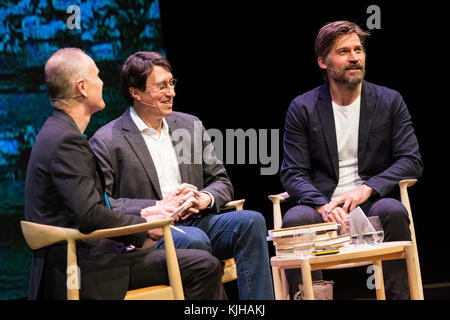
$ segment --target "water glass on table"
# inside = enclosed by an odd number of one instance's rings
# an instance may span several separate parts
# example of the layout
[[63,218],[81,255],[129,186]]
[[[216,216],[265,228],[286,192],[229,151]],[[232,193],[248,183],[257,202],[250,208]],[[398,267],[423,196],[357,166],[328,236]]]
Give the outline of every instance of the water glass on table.
[[361,242],[365,244],[377,245],[383,242],[384,236],[384,231],[379,217],[377,216],[369,216],[368,219],[374,230],[373,232],[366,232],[361,234]]

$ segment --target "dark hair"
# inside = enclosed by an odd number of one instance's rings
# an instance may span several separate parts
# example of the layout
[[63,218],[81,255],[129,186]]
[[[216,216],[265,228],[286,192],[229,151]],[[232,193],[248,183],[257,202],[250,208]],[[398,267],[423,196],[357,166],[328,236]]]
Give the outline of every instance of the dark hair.
[[315,45],[315,51],[316,57],[326,57],[330,51],[336,39],[343,35],[347,35],[352,33],[356,33],[360,39],[362,45],[364,46],[365,38],[370,35],[369,32],[363,31],[357,24],[347,21],[338,21],[329,23],[324,26],[320,29],[316,38]]
[[124,64],[122,65],[120,73],[120,85],[122,93],[129,104],[133,104],[133,99],[129,91],[129,87],[134,87],[142,91],[145,91],[147,77],[152,73],[154,66],[160,66],[171,72],[172,70],[170,65],[167,59],[159,53],[155,52],[139,51],[128,57]]
[[[337,21],[335,22],[329,23],[324,26],[320,29],[316,38],[314,47],[315,53],[317,58],[321,57],[326,58],[335,42],[340,36],[355,33],[357,34],[364,49],[364,44],[366,37],[370,36],[370,33],[362,30],[357,24],[347,21]],[[327,73],[323,70],[321,71],[325,73],[325,77]]]

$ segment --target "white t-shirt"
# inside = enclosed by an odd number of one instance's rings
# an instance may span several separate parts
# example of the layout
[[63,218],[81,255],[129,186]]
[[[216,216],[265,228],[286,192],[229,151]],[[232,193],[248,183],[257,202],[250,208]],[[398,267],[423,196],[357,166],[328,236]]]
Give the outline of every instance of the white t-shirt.
[[360,109],[361,95],[354,102],[347,106],[341,106],[332,101],[335,124],[339,161],[339,179],[338,184],[332,195],[333,198],[344,192],[360,186],[364,181],[358,176],[358,137],[359,127]]

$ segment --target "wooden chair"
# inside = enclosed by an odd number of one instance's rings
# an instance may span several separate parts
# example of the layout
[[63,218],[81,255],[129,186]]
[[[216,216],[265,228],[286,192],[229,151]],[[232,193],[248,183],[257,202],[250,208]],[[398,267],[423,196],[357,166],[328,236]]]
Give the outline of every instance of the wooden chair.
[[[423,299],[423,291],[419,260],[414,225],[407,188],[413,186],[417,181],[417,179],[410,179],[408,180],[403,180],[399,182],[401,201],[407,210],[410,222],[410,227],[412,247],[409,249],[412,253],[412,260],[415,265],[416,274],[418,286],[417,291],[419,294],[418,299]],[[270,195],[269,198],[272,202],[273,206],[273,213],[274,229],[280,229],[282,225],[281,203],[290,200],[290,195],[286,192],[275,195]],[[277,292],[281,299],[289,300],[289,291],[285,273],[284,270],[280,270],[281,274],[281,292]],[[370,262],[364,261],[359,263],[343,263],[339,265],[333,265],[332,267],[323,269],[335,269],[348,268],[372,264]],[[381,262],[376,267],[381,270]],[[377,290],[377,298],[379,293]],[[384,287],[383,289],[383,296],[384,294]]]
[[[222,277],[222,283],[226,283],[237,279],[236,263],[235,262],[234,258],[230,258],[222,261],[224,273]],[[243,210],[243,206],[245,201],[245,199],[239,199],[241,200],[237,200],[231,201],[225,204],[221,211],[225,211],[234,209],[235,211]]]
[[[78,271],[76,249],[76,241],[81,240],[107,238],[123,236],[136,233],[144,232],[151,229],[159,228],[163,228],[163,235],[165,243],[165,248],[168,272],[170,285],[162,285],[154,286],[128,291],[124,300],[148,300],[152,299],[165,300],[175,299],[176,300],[184,300],[184,296],[180,273],[174,245],[170,228],[172,219],[166,219],[151,222],[114,228],[97,230],[87,234],[83,234],[76,229],[59,227],[34,223],[26,221],[21,221],[22,232],[28,245],[33,251],[63,241],[67,241],[67,267],[73,272],[67,273],[67,283],[72,283],[72,280],[78,281],[79,277]],[[79,300],[79,285],[75,284],[67,287],[67,300]]]

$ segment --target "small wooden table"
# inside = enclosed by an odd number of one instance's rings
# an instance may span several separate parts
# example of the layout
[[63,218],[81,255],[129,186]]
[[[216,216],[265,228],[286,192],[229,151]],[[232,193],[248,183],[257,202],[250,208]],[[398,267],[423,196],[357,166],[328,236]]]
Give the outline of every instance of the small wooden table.
[[283,293],[288,288],[283,288],[281,279],[282,275],[282,269],[286,269],[301,268],[304,291],[304,299],[313,300],[314,298],[312,283],[311,271],[317,270],[346,268],[374,264],[376,295],[378,300],[385,300],[385,294],[383,280],[381,261],[399,259],[406,259],[407,269],[411,300],[423,300],[423,292],[420,288],[418,275],[421,271],[417,269],[413,252],[414,249],[410,241],[396,241],[383,243],[376,245],[369,245],[347,246],[340,248],[340,253],[322,256],[315,256],[307,258],[288,258],[272,257],[271,261],[275,295],[276,300],[282,300],[287,298]]

